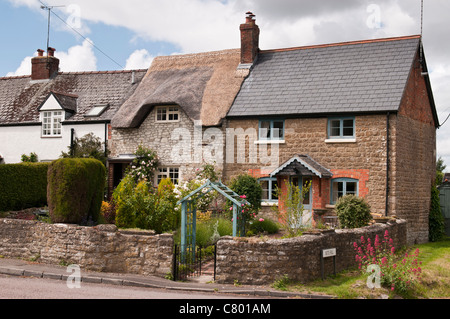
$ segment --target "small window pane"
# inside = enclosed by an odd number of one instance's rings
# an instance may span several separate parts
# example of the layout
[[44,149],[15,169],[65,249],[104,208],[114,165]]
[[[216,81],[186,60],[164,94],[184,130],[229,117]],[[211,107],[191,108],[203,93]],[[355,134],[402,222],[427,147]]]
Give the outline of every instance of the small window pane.
[[282,121],[274,121],[273,124],[273,134],[272,138],[277,139],[283,139],[284,129],[284,122]]
[[157,121],[165,121],[167,117],[166,113],[166,109],[165,108],[161,108],[157,110]]
[[343,135],[346,136],[353,136],[354,134],[354,123],[353,119],[348,119],[343,121]]
[[355,182],[347,182],[346,185],[346,192],[347,196],[349,194],[356,195],[357,185],[357,183]]
[[271,133],[270,127],[271,125],[270,121],[261,121],[260,124],[260,128],[259,137],[262,139],[270,139]]
[[260,181],[260,182],[262,189],[262,200],[269,200],[269,182],[270,181],[266,180],[265,180]]
[[340,136],[340,120],[331,120],[330,125],[330,136]]
[[272,195],[271,199],[274,200],[278,200],[277,189],[278,187],[277,180],[272,180]]

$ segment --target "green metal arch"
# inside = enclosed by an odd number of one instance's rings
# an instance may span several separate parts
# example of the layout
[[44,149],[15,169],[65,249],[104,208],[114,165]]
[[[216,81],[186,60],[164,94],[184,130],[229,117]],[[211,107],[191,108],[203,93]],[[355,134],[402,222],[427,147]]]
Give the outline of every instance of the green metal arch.
[[[238,222],[242,220],[242,208],[246,205],[251,205],[248,201],[242,198],[236,193],[220,181],[214,182],[207,180],[206,183],[196,189],[177,202],[177,206],[181,204],[181,244],[182,260],[191,252],[195,251],[196,237],[195,239],[196,225],[196,208],[193,204],[193,197],[195,199],[199,198],[211,191],[215,190],[233,203],[233,237],[239,236],[243,236],[244,234],[243,224]],[[201,190],[207,189],[206,193]],[[242,227],[238,227],[240,223]]]

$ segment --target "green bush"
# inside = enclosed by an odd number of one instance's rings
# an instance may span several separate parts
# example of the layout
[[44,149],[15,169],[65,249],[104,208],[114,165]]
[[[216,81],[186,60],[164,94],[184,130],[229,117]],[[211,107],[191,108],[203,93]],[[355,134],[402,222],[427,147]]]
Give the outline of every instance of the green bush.
[[445,224],[444,217],[442,213],[440,201],[440,193],[436,186],[437,185],[433,185],[431,189],[431,204],[429,218],[429,241],[434,242],[439,241],[444,238],[445,234]]
[[160,190],[155,192],[144,179],[137,183],[132,175],[127,175],[118,186],[113,193],[113,200],[116,207],[116,217],[115,222],[117,227],[124,228],[131,228],[152,229],[157,233],[161,233],[165,231],[176,229],[179,222],[179,214],[175,209],[176,202],[172,187],[168,183],[164,183]]
[[257,214],[261,206],[262,187],[261,186],[257,179],[247,174],[243,174],[238,176],[232,180],[229,187],[235,192],[240,195],[245,195],[245,199],[251,204],[251,207],[248,214]]
[[206,247],[215,244],[219,238],[223,236],[232,235],[232,223],[230,220],[222,218],[213,218],[207,221],[198,221],[196,224],[196,245],[200,247]]
[[346,195],[338,199],[336,206],[336,210],[339,222],[342,228],[357,228],[367,226],[369,222],[373,219],[370,213],[370,207],[368,203],[363,198],[352,195]]
[[55,223],[72,223],[79,224],[90,219],[95,223],[98,219],[104,193],[104,185],[106,173],[105,167],[100,161],[95,159],[73,158],[64,158],[52,162],[49,167],[48,172],[48,188],[47,195],[50,219]]
[[253,232],[254,234],[263,233],[274,234],[278,232],[279,231],[279,227],[277,223],[269,219],[262,219],[258,220],[254,220],[250,226],[249,230]]
[[0,165],[0,211],[4,211],[19,210],[34,207],[41,207],[47,205],[47,171],[50,163],[20,163],[18,164],[4,164]]

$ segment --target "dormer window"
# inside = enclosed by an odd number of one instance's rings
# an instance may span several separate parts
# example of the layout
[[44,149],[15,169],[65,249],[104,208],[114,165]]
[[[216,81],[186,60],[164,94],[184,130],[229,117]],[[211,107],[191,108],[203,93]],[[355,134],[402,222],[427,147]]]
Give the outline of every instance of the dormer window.
[[42,136],[61,136],[61,122],[63,118],[63,112],[61,111],[46,111],[42,112]]
[[156,122],[178,122],[179,120],[179,108],[176,106],[160,106],[162,107],[157,107],[156,112]]

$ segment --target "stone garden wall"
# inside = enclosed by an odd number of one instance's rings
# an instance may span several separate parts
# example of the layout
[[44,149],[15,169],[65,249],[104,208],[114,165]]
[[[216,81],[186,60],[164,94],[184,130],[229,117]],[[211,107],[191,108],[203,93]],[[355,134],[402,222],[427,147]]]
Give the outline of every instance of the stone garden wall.
[[[236,281],[242,284],[271,284],[285,275],[292,280],[305,282],[321,278],[321,249],[336,248],[336,268],[337,272],[356,266],[353,242],[360,242],[361,236],[370,237],[373,241],[377,233],[382,239],[387,229],[397,249],[406,246],[406,220],[394,220],[386,224],[378,224],[356,229],[338,229],[333,232],[315,235],[304,235],[297,238],[264,240],[256,237],[244,238],[222,237],[217,244],[217,258],[216,281],[220,283],[232,283]],[[326,257],[324,261],[324,274],[329,275],[333,273],[333,257]]]
[[173,251],[173,236],[169,234],[154,235],[150,232],[140,232],[120,231],[113,225],[101,225],[94,227],[89,227],[67,224],[49,224],[36,221],[9,219],[0,219],[0,255],[12,258],[22,258],[50,264],[78,264],[82,269],[107,272],[131,273],[164,277],[167,273],[171,272]]

